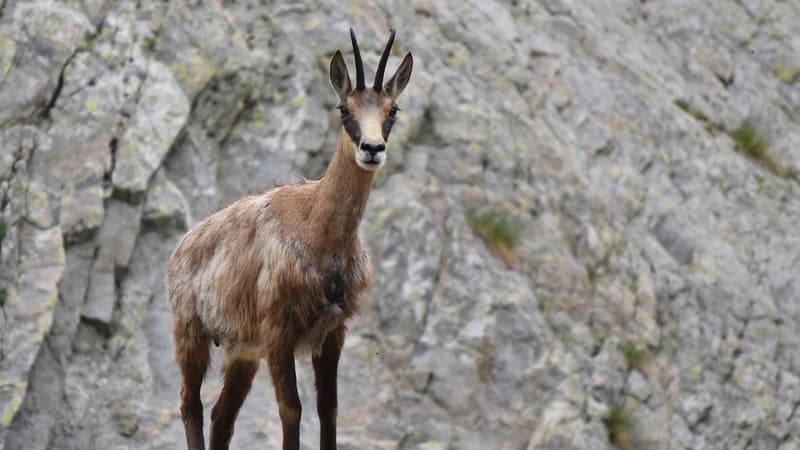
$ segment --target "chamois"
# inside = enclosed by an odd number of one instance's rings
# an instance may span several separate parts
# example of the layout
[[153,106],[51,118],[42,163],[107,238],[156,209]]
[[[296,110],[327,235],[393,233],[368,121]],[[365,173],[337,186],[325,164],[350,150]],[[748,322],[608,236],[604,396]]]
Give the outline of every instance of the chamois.
[[298,449],[301,405],[296,386],[295,353],[310,350],[315,375],[321,449],[336,449],[337,368],[346,333],[346,321],[356,313],[360,298],[371,285],[372,267],[357,235],[376,170],[386,163],[386,143],[398,110],[396,100],[409,81],[414,61],[410,51],[384,87],[383,76],[396,32],[391,30],[370,90],[365,85],[363,64],[354,31],[350,31],[356,67],[356,83],[353,87],[341,52],[337,50],[330,63],[329,80],[340,101],[338,107],[342,124],[335,152],[325,173],[320,180],[276,187],[258,195],[246,196],[191,227],[170,257],[167,278],[167,289],[172,315],[175,358],[181,374],[181,413],[189,450],[204,450],[203,413],[200,390],[209,361],[209,346],[212,341],[223,347],[223,388],[211,412],[210,449],[227,449],[233,433],[236,416],[249,391],[261,359],[266,359],[274,387],[282,428],[282,449]]

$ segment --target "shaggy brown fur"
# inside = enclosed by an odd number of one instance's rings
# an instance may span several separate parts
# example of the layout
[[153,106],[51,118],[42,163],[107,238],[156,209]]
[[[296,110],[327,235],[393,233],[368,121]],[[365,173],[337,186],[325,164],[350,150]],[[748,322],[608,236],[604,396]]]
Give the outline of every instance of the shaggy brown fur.
[[371,264],[356,235],[376,172],[364,168],[362,155],[377,151],[372,145],[384,144],[394,118],[394,100],[410,77],[410,54],[383,90],[351,90],[346,68],[338,51],[331,64],[331,81],[344,106],[343,119],[360,134],[358,143],[344,126],[340,132],[335,154],[324,176],[317,182],[277,187],[262,194],[244,197],[194,226],[183,239],[170,259],[167,277],[168,296],[172,312],[176,361],[182,375],[181,408],[189,450],[204,450],[202,407],[199,390],[209,361],[209,345],[211,340],[224,348],[223,389],[212,410],[210,440],[211,449],[228,448],[236,416],[249,390],[261,359],[266,359],[271,373],[283,428],[283,449],[299,448],[300,401],[297,392],[294,361],[296,351],[311,351],[318,394],[317,408],[321,423],[320,448],[336,448],[336,371],[346,332],[345,322],[357,312],[360,298],[371,285]]

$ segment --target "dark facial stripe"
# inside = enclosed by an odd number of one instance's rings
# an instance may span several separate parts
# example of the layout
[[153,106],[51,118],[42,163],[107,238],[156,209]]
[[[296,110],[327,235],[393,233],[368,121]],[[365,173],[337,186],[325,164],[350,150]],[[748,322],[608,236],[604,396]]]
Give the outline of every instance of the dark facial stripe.
[[395,117],[388,117],[383,121],[382,126],[382,133],[384,141],[388,141],[388,138],[393,126],[395,121]]
[[360,141],[361,137],[361,133],[359,124],[353,117],[352,115],[348,114],[343,116],[342,117],[342,123],[347,133],[350,137],[354,144],[358,145]]

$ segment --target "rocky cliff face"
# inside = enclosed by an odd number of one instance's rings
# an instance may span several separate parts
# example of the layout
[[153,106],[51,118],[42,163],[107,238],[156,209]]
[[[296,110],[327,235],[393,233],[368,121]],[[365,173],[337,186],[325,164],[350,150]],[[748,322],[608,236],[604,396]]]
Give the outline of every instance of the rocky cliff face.
[[[173,449],[184,445],[162,275],[169,253],[189,225],[245,192],[321,174],[332,153],[338,126],[327,78],[327,63],[336,47],[349,52],[347,27],[357,28],[368,68],[375,66],[389,26],[397,28],[396,56],[413,49],[416,65],[389,148],[389,165],[378,178],[361,231],[375,265],[376,284],[351,330],[340,369],[340,434],[342,449],[800,449],[800,277],[800,196],[800,7],[796,1],[604,0],[341,2],[64,0],[0,0],[0,257],[0,449]],[[276,448],[280,429],[267,370],[262,370],[238,420],[234,448]],[[302,432],[305,448],[316,448],[318,431],[309,363],[301,363],[298,372],[305,409]],[[214,368],[202,393],[209,409],[219,387]]]

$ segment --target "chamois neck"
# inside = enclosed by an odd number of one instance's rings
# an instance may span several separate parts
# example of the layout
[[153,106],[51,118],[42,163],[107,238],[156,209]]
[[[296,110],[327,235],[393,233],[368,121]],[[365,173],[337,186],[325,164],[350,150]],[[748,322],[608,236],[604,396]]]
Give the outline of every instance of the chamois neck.
[[356,236],[358,227],[366,206],[375,173],[360,168],[355,161],[354,145],[348,135],[342,127],[338,140],[336,149],[332,159],[325,173],[318,184],[318,189],[312,213],[317,221],[325,226],[325,238],[328,242],[346,240]]

